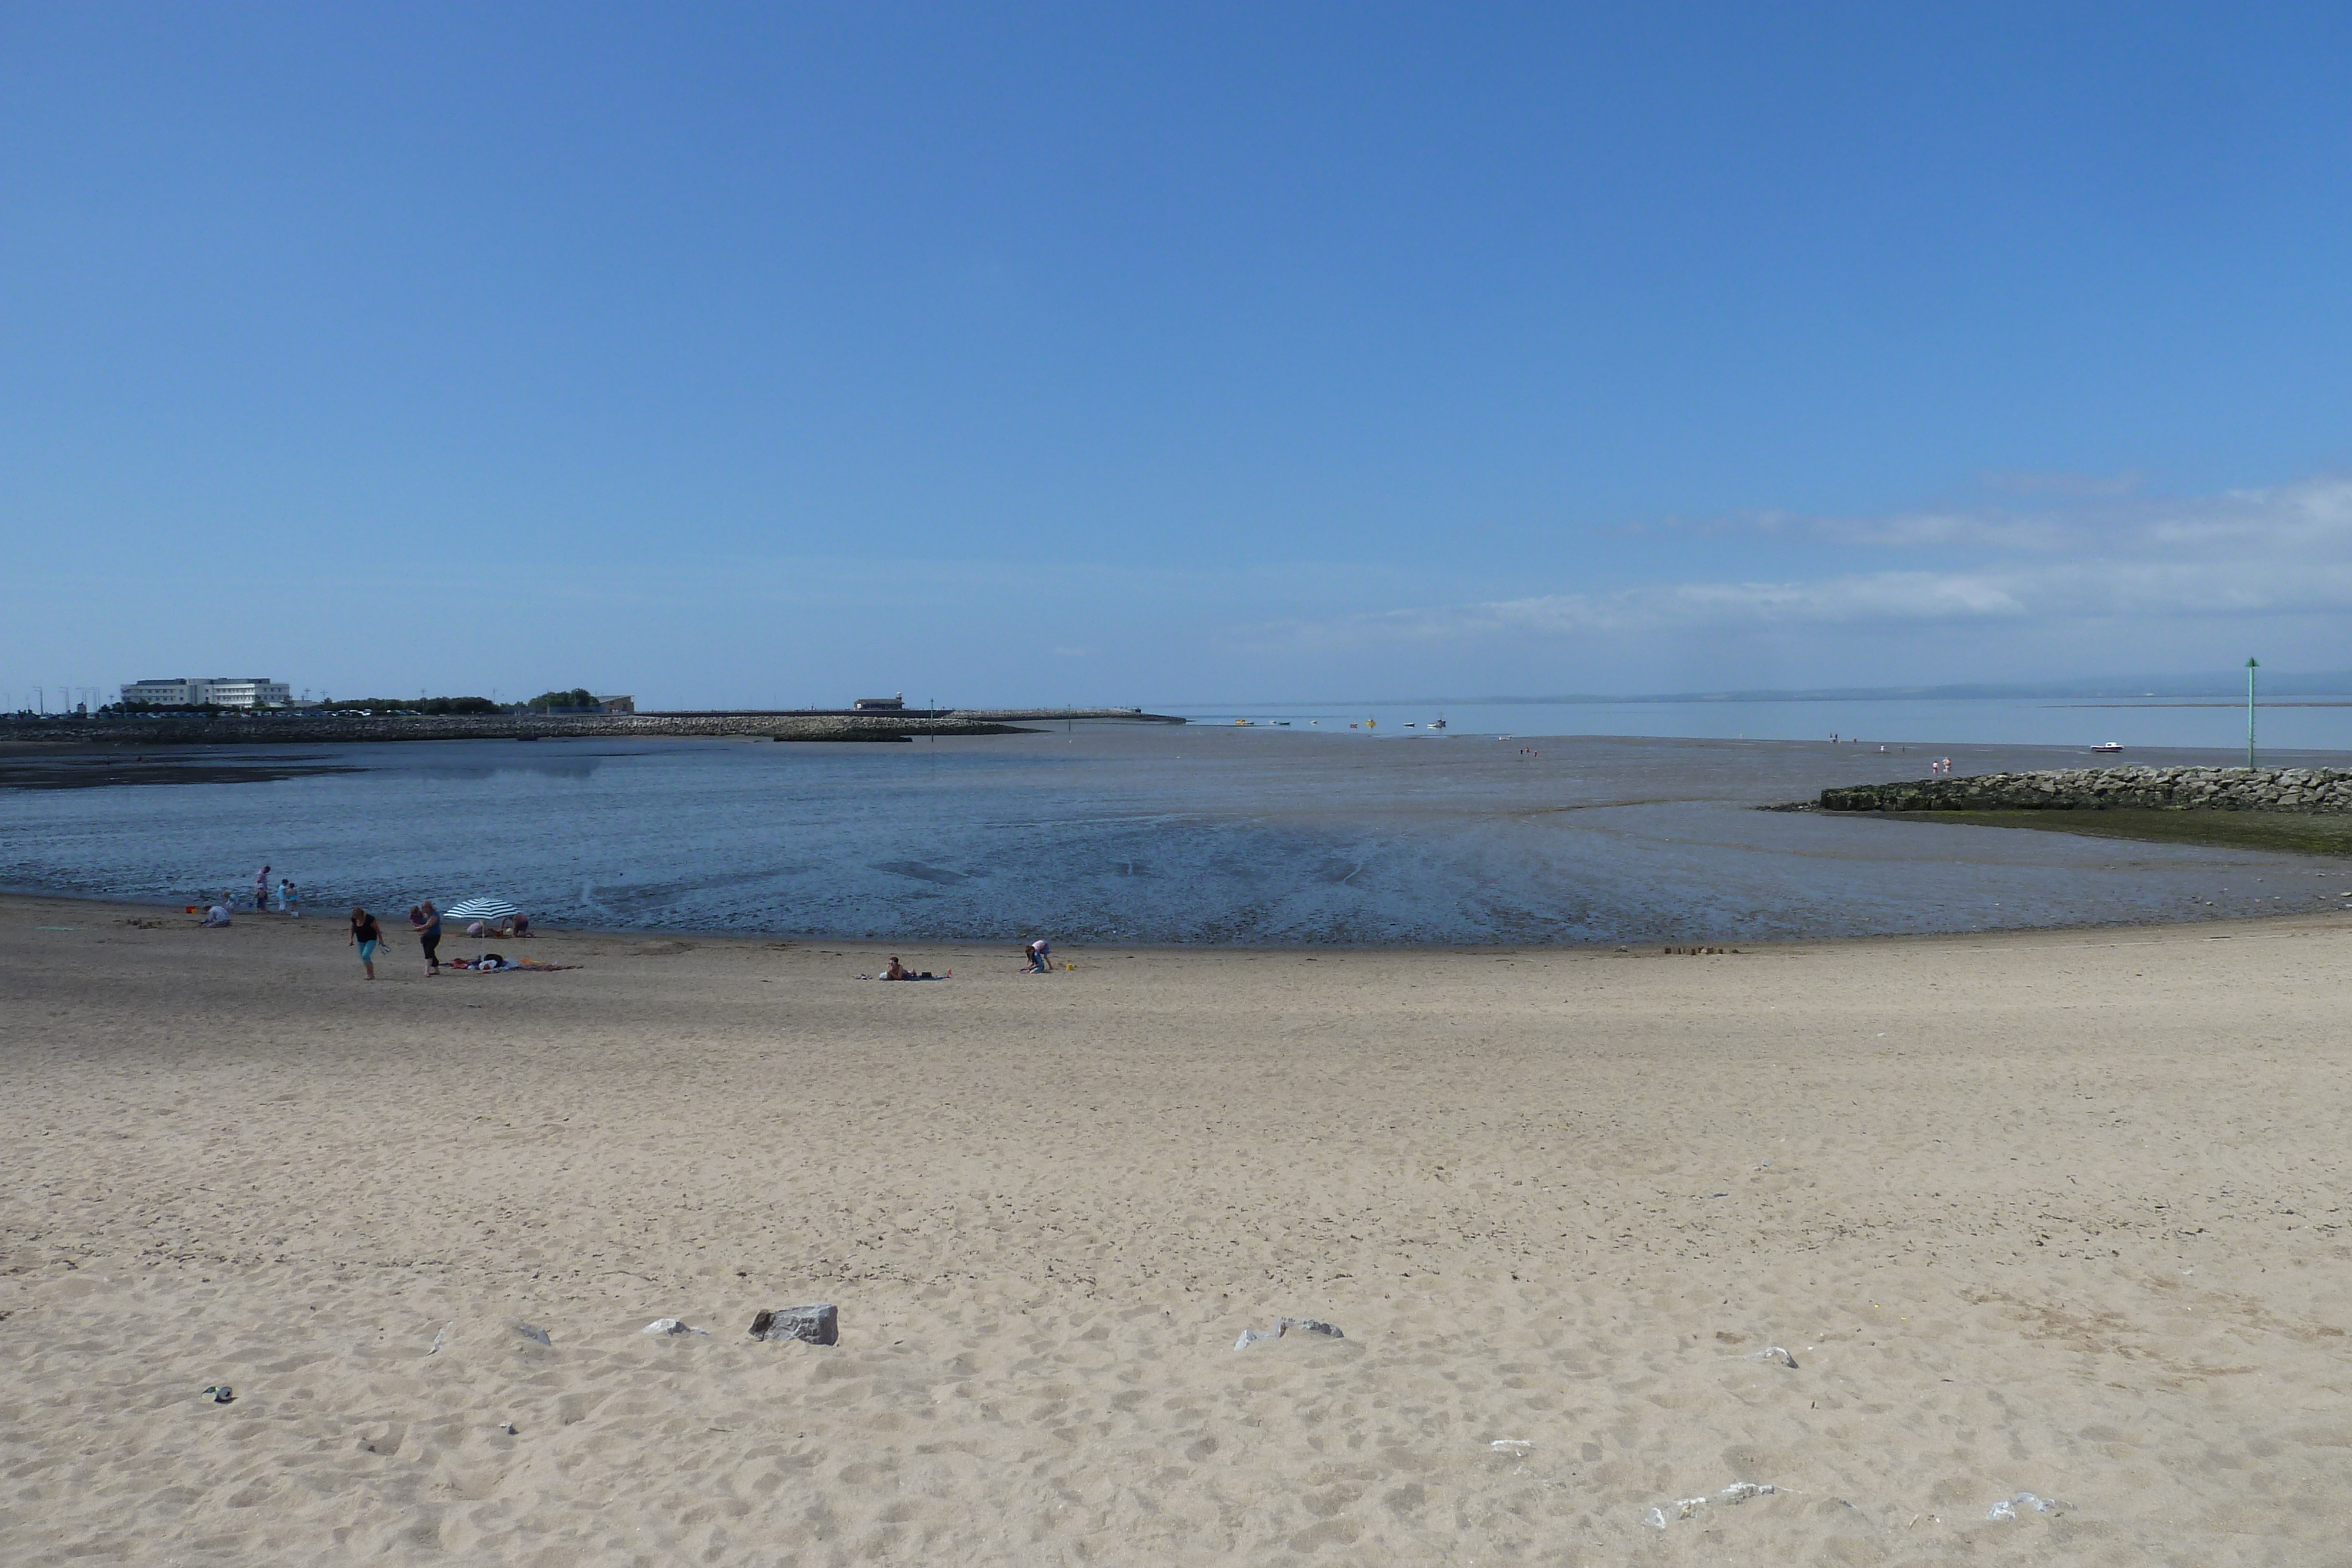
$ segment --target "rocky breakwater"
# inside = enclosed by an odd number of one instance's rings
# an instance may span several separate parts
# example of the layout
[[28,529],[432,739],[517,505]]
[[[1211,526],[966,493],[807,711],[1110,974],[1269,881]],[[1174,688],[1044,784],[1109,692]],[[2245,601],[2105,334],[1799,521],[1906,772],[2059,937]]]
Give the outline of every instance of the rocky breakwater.
[[2316,812],[2352,812],[2352,772],[2323,768],[2166,768],[2129,767],[1991,774],[1900,781],[1825,789],[1818,799],[1819,810],[1889,812],[2137,808],[2181,810],[2245,810]]

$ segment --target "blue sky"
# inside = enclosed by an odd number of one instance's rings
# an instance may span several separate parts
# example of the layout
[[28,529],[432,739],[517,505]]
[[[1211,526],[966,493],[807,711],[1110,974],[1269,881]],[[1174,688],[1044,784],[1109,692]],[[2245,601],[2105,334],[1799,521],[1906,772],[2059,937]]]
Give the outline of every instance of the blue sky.
[[263,674],[342,694],[594,686],[677,706],[834,701],[874,688],[969,703],[1231,700],[2025,679],[2239,664],[2340,668],[2352,581],[2349,12],[2314,6],[246,6],[0,5],[0,695],[166,674]]

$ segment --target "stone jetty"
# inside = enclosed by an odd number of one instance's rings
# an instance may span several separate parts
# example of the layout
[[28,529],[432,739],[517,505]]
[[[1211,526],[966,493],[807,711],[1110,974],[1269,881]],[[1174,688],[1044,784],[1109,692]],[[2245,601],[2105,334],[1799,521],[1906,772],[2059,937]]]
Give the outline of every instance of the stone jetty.
[[2262,768],[2179,767],[2122,767],[1978,775],[1900,781],[1824,789],[1817,805],[1823,811],[1910,811],[2137,808],[2182,810],[2352,811],[2352,771],[2320,768]]

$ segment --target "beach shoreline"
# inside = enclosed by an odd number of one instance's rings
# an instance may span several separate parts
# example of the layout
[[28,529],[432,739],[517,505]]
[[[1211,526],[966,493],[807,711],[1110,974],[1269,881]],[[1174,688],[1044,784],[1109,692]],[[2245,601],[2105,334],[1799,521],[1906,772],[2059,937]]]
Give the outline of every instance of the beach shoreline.
[[[1220,954],[1310,956],[1320,955],[1382,956],[1440,955],[1687,956],[1682,948],[1736,949],[1740,953],[1872,945],[1975,944],[1996,939],[2184,931],[2214,934],[2256,931],[2282,923],[2352,924],[2352,896],[2328,913],[2305,910],[2274,915],[2189,916],[2168,921],[2132,920],[1990,927],[1980,930],[1905,932],[1752,937],[1698,936],[1634,941],[1386,944],[1354,946],[1327,943],[1070,941],[1045,928],[1039,931],[1064,958],[1084,950],[1213,956]],[[534,918],[531,939],[555,934],[620,940],[668,940],[772,948],[819,946],[880,956],[905,949],[1015,954],[1029,938],[813,933],[798,930],[755,931],[663,926],[591,925]],[[198,924],[185,902],[168,903],[25,886],[0,885],[0,919],[16,905],[100,910],[118,915]],[[346,925],[346,907],[305,905],[299,916],[250,909],[250,888],[239,888],[244,903],[231,909],[236,924]],[[373,908],[390,938],[406,936],[405,909]],[[2033,825],[1999,821],[1974,825],[2034,831]],[[460,929],[452,925],[447,939],[460,940]]]

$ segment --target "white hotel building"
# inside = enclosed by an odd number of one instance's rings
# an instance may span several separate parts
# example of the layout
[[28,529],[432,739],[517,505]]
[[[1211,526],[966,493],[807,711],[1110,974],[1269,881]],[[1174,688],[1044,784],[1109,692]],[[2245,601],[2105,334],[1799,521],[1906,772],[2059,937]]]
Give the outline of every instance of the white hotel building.
[[290,701],[289,685],[262,678],[203,678],[183,677],[174,679],[150,679],[126,684],[121,689],[121,701],[163,706],[189,706],[208,705],[233,707],[282,706]]

